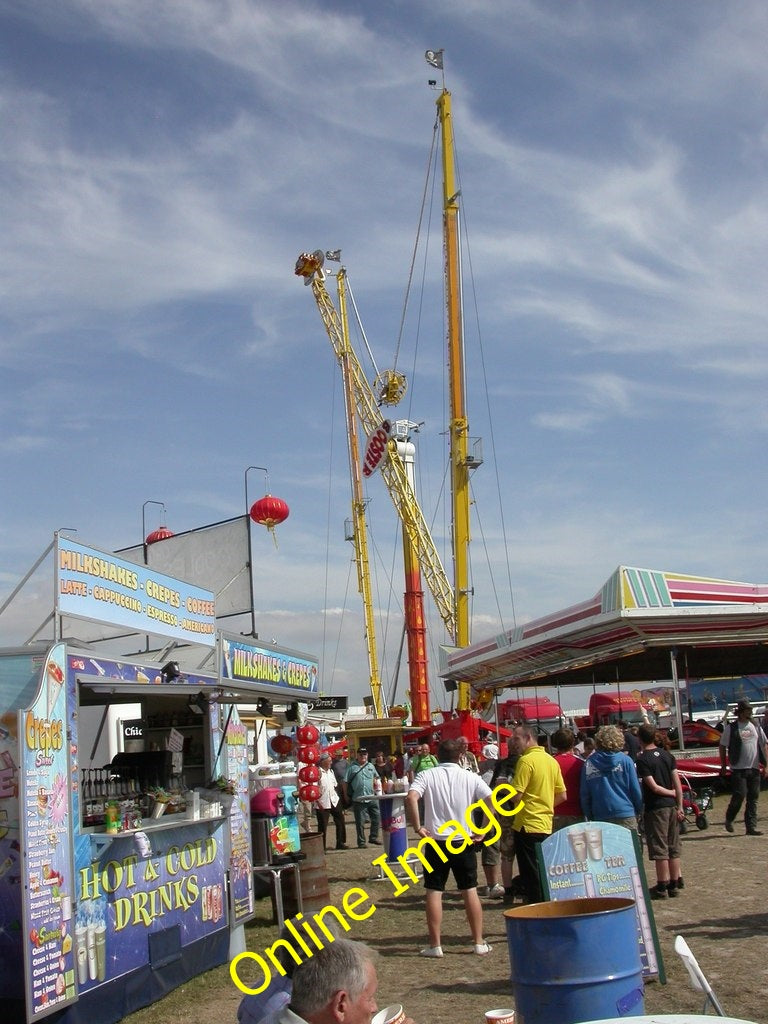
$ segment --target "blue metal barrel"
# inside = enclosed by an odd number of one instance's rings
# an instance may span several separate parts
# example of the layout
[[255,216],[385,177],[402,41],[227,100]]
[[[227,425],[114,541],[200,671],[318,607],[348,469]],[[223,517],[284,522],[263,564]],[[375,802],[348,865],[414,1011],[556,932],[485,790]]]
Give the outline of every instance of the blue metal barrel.
[[644,1014],[643,979],[638,940],[635,904],[632,900],[621,898],[584,898],[533,904],[505,911],[508,945],[517,1024],[568,1024]]

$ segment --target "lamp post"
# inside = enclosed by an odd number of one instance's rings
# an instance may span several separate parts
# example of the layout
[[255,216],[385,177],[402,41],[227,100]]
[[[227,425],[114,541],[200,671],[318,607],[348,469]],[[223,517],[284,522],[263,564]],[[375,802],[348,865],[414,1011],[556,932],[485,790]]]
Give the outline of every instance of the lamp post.
[[[258,466],[249,466],[245,472],[245,489],[246,511],[248,518],[258,524],[265,526],[272,535],[277,547],[277,540],[273,529],[287,518],[290,510],[286,502],[281,498],[272,496],[269,492],[269,480],[267,468]],[[258,470],[265,473],[266,494],[249,507],[248,490],[248,474],[249,470]],[[256,638],[253,585],[251,528],[250,521],[248,527],[248,567],[250,582],[252,628],[252,635]]]
[[251,532],[252,528],[248,495],[248,474],[252,469],[265,473],[265,486],[267,493],[269,490],[269,482],[268,471],[265,467],[255,466],[250,466],[246,468],[244,477],[245,497],[245,504],[247,524],[247,545],[248,563],[247,567],[249,576],[249,590],[251,610],[251,636],[257,638],[255,626],[255,615],[253,581],[252,560],[252,541]]
[[162,515],[161,524],[163,527],[165,523],[166,505],[162,502],[149,499],[142,504],[142,539],[145,565],[148,564],[147,551],[146,508],[149,504],[159,506],[162,510]]

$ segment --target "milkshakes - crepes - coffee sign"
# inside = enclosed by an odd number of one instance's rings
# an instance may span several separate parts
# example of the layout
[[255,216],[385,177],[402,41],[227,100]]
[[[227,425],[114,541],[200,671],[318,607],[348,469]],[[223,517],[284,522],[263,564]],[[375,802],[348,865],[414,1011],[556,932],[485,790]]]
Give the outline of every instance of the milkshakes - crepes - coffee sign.
[[212,647],[216,640],[215,599],[213,593],[153,571],[149,568],[85,546],[61,535],[57,535],[55,563],[56,569],[56,600],[58,613],[125,627],[133,631],[172,637]]
[[227,679],[247,681],[296,692],[297,698],[302,696],[301,690],[308,694],[316,693],[318,684],[318,663],[310,657],[293,652],[267,648],[223,638],[222,643],[223,656],[222,677]]

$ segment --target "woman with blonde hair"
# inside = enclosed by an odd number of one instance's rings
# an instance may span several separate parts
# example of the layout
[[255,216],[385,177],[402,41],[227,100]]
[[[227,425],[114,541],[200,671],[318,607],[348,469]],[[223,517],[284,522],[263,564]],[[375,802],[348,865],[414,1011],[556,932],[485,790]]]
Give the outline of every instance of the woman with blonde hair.
[[587,819],[610,822],[635,830],[638,825],[637,819],[643,810],[643,798],[635,764],[627,754],[622,752],[624,737],[622,732],[617,726],[607,725],[598,729],[595,735],[595,752],[586,760],[581,778],[580,794],[582,810]]

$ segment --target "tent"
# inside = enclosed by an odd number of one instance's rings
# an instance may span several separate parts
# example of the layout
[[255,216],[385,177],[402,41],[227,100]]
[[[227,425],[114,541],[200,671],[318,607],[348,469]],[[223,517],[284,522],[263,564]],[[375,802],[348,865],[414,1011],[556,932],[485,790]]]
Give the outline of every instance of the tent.
[[621,683],[685,677],[704,678],[731,675],[750,675],[767,671],[768,661],[768,586],[655,570],[620,566],[592,598],[466,647],[443,652],[442,677],[469,682],[477,690],[546,683],[553,685],[591,685],[602,682]]

